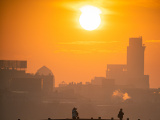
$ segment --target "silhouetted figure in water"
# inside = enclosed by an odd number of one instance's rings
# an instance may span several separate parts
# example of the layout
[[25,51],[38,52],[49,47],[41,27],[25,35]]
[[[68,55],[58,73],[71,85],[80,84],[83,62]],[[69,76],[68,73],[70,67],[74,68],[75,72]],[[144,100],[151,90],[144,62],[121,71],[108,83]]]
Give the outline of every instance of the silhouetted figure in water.
[[123,117],[124,114],[121,108],[118,115],[118,118],[121,120],[123,119]]
[[77,108],[74,107],[72,110],[72,119],[75,119],[73,120],[77,119],[78,115]]

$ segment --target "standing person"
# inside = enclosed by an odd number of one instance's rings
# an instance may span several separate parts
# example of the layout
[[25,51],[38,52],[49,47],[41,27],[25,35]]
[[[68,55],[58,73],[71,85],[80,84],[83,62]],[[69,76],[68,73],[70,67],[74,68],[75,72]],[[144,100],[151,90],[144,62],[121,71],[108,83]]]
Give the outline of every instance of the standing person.
[[72,110],[72,119],[75,119],[73,120],[77,119],[78,115],[77,108],[74,107]]
[[123,118],[124,112],[123,114],[122,107],[119,112],[118,117],[120,120],[124,119]]

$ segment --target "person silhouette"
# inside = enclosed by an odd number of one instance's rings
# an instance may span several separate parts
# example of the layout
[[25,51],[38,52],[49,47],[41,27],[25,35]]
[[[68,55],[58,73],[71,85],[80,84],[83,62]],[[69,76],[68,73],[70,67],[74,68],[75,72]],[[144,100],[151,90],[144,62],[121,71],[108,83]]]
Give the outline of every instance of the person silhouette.
[[121,108],[118,114],[118,118],[121,120],[123,119],[124,112],[123,114],[122,108]]
[[72,110],[72,119],[75,119],[73,120],[77,119],[78,115],[77,108],[74,107]]

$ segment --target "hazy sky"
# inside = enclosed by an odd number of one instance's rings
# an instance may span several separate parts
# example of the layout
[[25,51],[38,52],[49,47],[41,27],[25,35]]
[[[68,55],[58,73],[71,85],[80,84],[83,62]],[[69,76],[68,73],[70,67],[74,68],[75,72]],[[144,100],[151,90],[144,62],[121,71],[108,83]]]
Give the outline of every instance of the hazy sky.
[[[151,87],[160,87],[160,76],[159,78],[160,65],[160,4],[159,0],[82,0],[0,0],[0,59],[12,60],[15,59],[28,61],[28,67],[27,72],[35,73],[38,69],[44,65],[50,68],[55,76],[57,86],[61,81],[72,82],[70,81],[78,82],[82,81],[84,82],[89,81],[96,76],[105,76],[106,68],[107,64],[126,64],[126,55],[129,37],[137,37],[142,36],[143,42],[146,46],[145,57],[145,74],[150,74],[150,83]],[[79,25],[80,8],[85,5],[92,5],[98,7],[102,12],[101,16],[102,22],[99,28],[93,31],[86,31]]]

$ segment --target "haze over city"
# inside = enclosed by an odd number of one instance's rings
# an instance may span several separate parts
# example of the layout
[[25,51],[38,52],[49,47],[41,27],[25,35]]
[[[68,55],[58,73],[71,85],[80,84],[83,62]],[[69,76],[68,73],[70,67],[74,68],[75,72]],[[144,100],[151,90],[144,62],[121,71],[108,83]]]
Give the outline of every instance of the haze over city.
[[[128,0],[130,1],[119,1],[115,0],[111,1],[101,0],[98,1],[94,0],[81,1],[67,0],[63,0],[57,1],[53,0],[39,1],[35,0],[29,1],[21,0],[23,1],[1,0],[1,23],[1,30],[0,59],[9,60],[15,59],[16,60],[28,60],[28,67],[27,72],[35,73],[37,69],[44,65],[51,69],[56,77],[56,87],[61,81],[72,82],[70,81],[78,82],[82,81],[83,82],[89,81],[96,76],[105,76],[107,64],[126,64],[126,46],[128,46],[128,38],[143,36],[143,42],[147,47],[145,51],[145,73],[150,75],[150,87],[160,87],[159,76],[160,65],[159,61],[160,57],[159,49],[160,45],[160,37],[159,33],[160,29],[160,4],[157,0],[142,1],[144,0],[136,1]],[[101,24],[96,30],[90,31],[86,31],[80,26],[79,19],[81,13],[80,8],[86,5],[92,5],[100,9],[102,13],[100,14],[101,18]]]
[[0,78],[0,119],[6,120],[19,119],[25,120],[46,119],[51,120],[51,118],[58,119],[80,119],[86,120],[91,118],[106,119],[129,119],[134,120],[138,119],[145,120],[159,120],[160,102],[160,78],[159,74],[160,68],[160,33],[160,2],[156,0],[120,0],[52,0],[0,0]]

